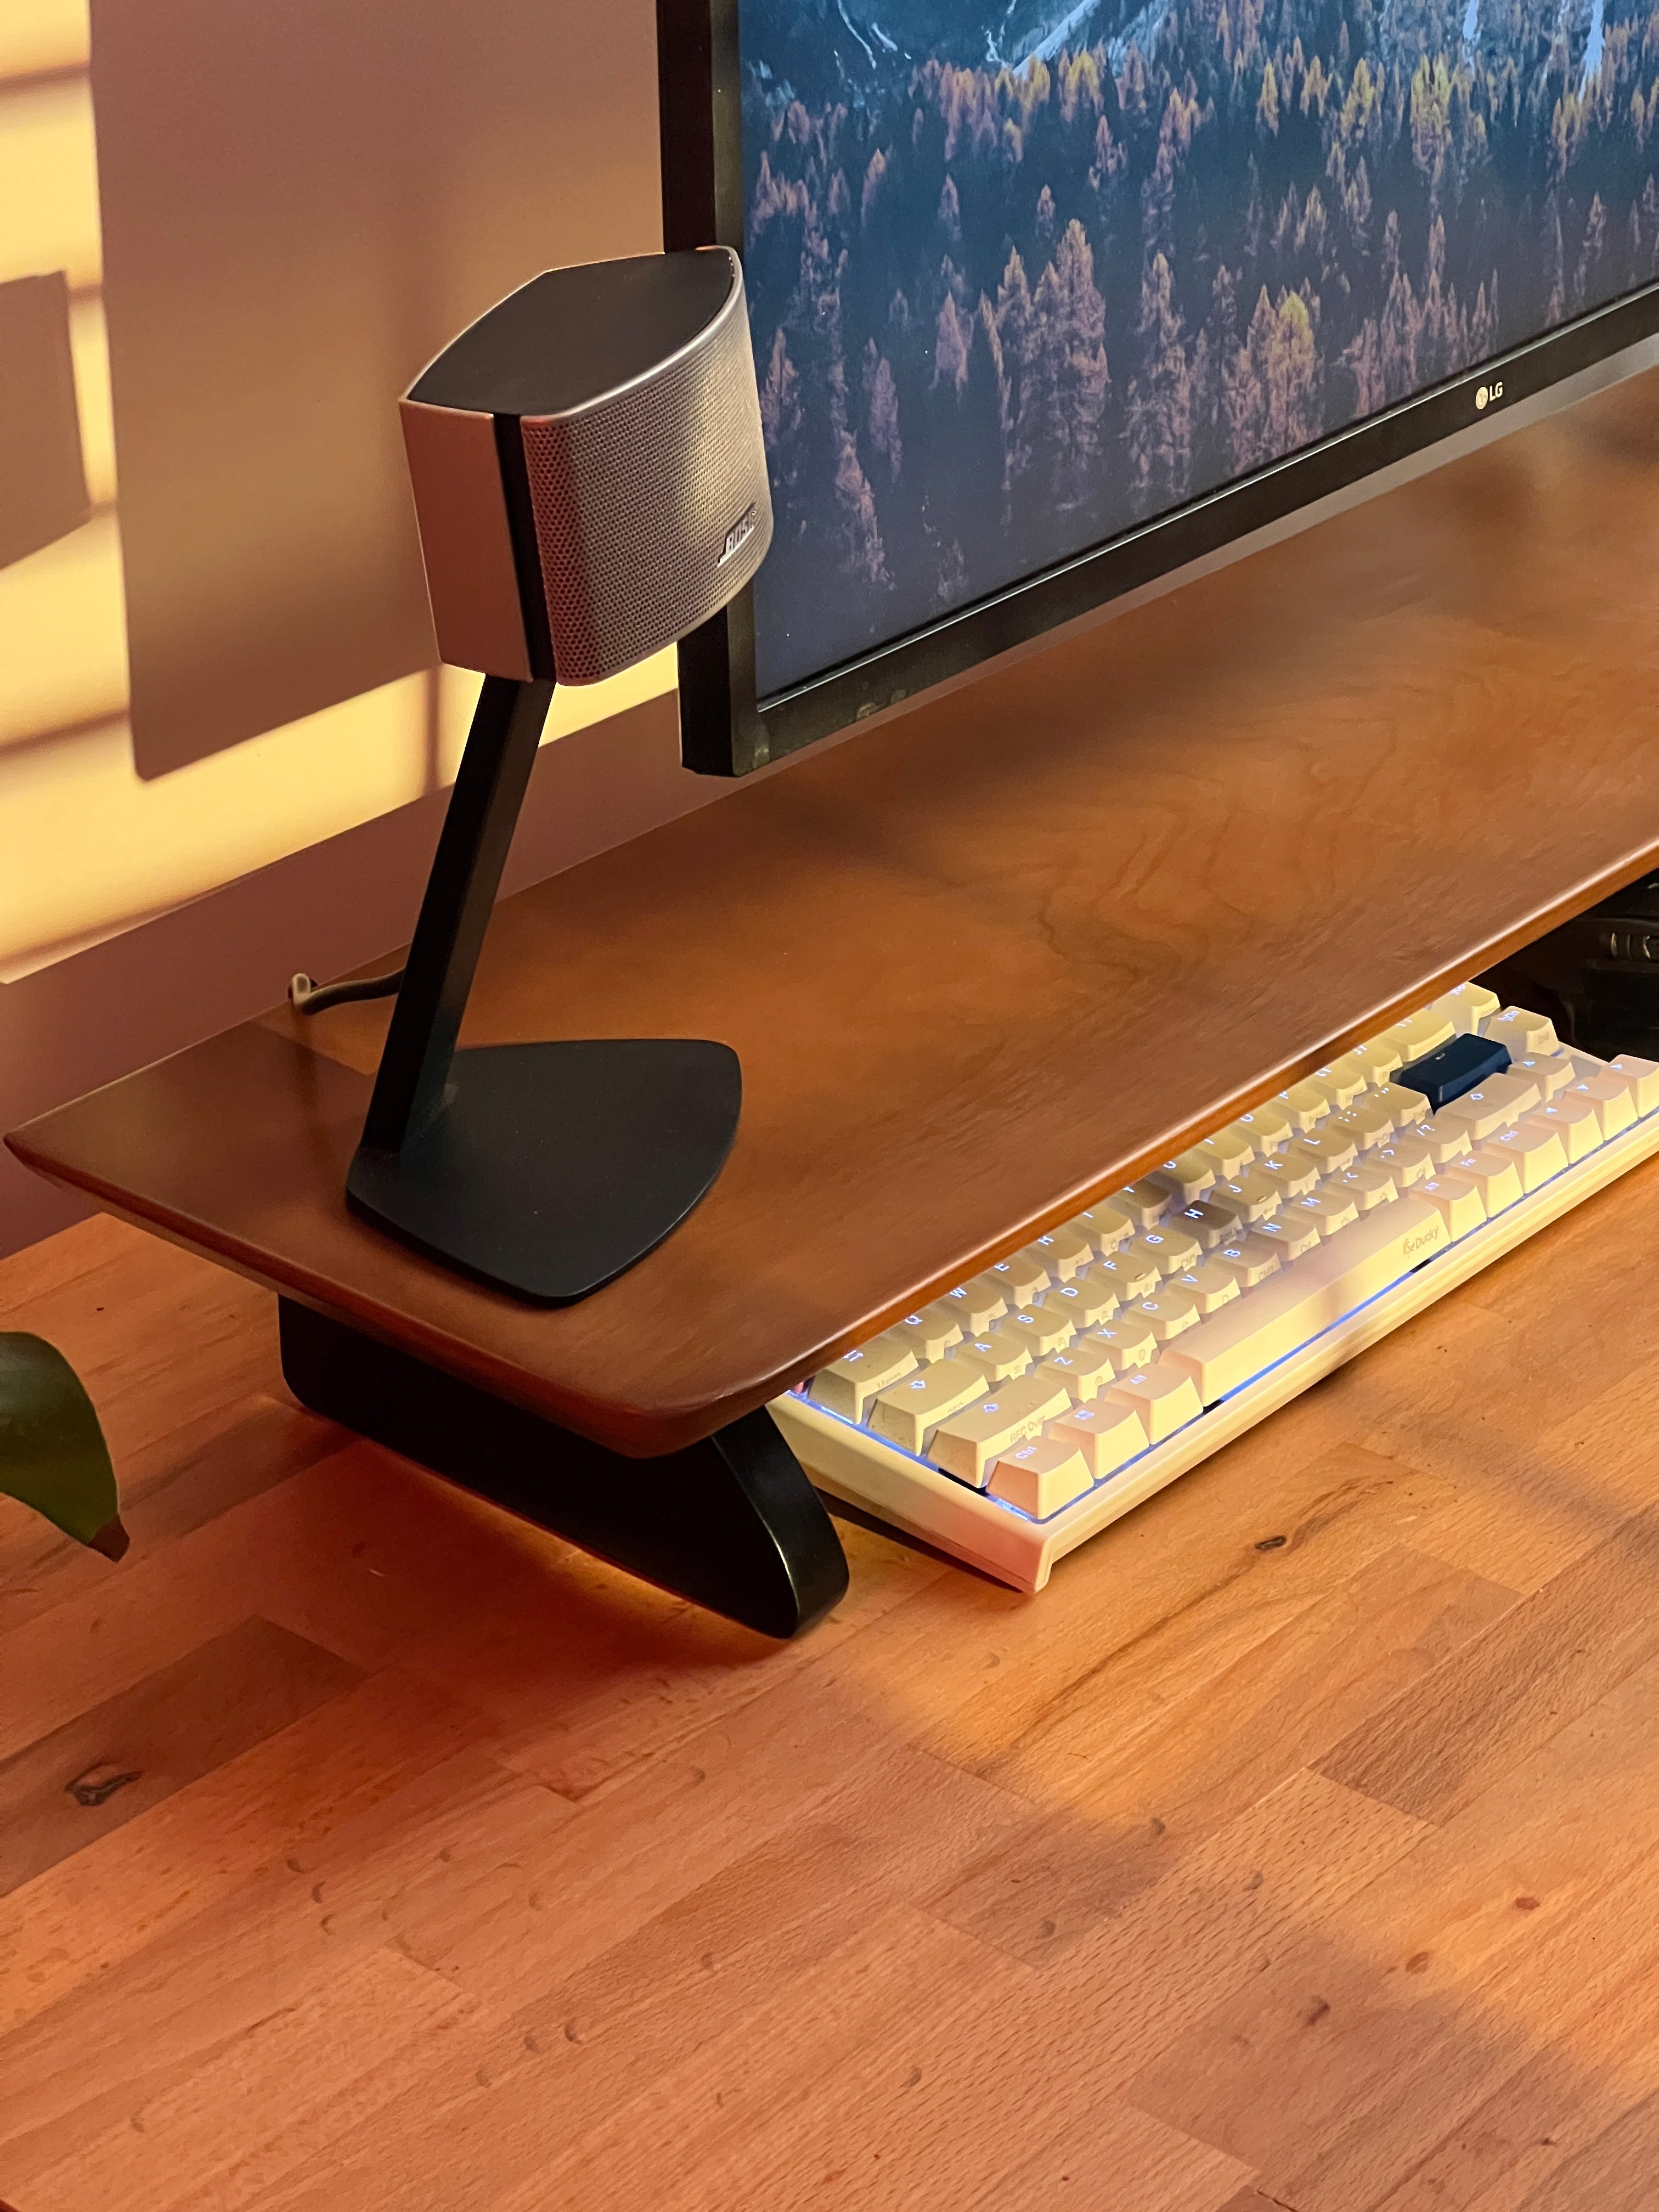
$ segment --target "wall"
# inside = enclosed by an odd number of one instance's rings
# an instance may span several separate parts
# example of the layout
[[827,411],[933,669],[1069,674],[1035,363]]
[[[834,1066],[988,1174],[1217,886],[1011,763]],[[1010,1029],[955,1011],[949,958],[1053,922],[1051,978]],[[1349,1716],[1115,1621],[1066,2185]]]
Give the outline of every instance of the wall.
[[[392,403],[427,358],[493,298],[543,267],[659,243],[653,41],[649,0],[605,11],[603,37],[576,0],[7,0],[0,11],[0,1128],[274,1003],[294,968],[332,975],[406,939],[477,683],[435,668]],[[670,655],[606,686],[560,695],[511,870],[522,883],[722,792],[678,769]],[[48,1232],[76,1210],[0,1156],[0,1253]]]

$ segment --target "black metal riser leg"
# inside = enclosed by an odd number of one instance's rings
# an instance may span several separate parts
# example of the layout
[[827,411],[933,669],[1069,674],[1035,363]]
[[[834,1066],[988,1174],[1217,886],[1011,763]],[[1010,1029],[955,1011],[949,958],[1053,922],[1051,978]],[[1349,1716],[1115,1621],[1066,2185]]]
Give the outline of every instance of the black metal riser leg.
[[287,1298],[278,1301],[283,1377],[300,1402],[659,1586],[774,1638],[791,1638],[811,1626],[846,1593],[846,1558],[825,1508],[764,1407],[745,1415],[702,1442],[656,1459],[627,1459]]

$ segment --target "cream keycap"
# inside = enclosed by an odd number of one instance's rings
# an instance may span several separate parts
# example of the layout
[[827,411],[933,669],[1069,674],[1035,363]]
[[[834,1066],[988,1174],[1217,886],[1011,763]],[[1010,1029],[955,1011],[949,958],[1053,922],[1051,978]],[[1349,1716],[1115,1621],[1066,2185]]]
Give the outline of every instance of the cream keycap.
[[1270,1100],[1237,1118],[1231,1127],[1248,1136],[1258,1156],[1283,1142],[1292,1131],[1291,1116],[1274,1101]]
[[1336,1110],[1344,1110],[1361,1097],[1370,1083],[1367,1064],[1352,1054],[1346,1054],[1314,1070],[1314,1079],[1330,1094]]
[[1552,1019],[1511,1006],[1482,1021],[1482,1033],[1487,1039],[1504,1044],[1514,1059],[1528,1054],[1552,1052],[1559,1042]]
[[1149,1443],[1158,1443],[1200,1415],[1203,1406],[1189,1373],[1169,1364],[1167,1353],[1164,1358],[1121,1378],[1103,1395],[1102,1405],[1134,1410],[1144,1425]]
[[1263,1218],[1275,1209],[1285,1195],[1281,1182],[1265,1173],[1260,1162],[1233,1181],[1217,1186],[1207,1202],[1234,1213],[1246,1223]]
[[1321,1240],[1318,1222],[1295,1215],[1289,1202],[1272,1220],[1257,1224],[1251,1236],[1261,1244],[1276,1252],[1282,1266],[1291,1264],[1316,1248]]
[[1149,1177],[1142,1179],[1112,1194],[1110,1203],[1128,1215],[1137,1229],[1143,1231],[1154,1227],[1171,1206],[1171,1194],[1165,1186],[1153,1183]]
[[1537,1084],[1545,1103],[1549,1103],[1564,1089],[1569,1086],[1579,1076],[1572,1062],[1564,1053],[1526,1054],[1511,1060],[1511,1072],[1529,1078]]
[[1029,1304],[1050,1285],[1050,1274],[1043,1261],[1032,1257],[1029,1250],[1023,1250],[985,1270],[984,1276],[1002,1284],[1004,1296],[1010,1311]]
[[1138,1226],[1127,1210],[1104,1200],[1073,1217],[1065,1226],[1088,1240],[1098,1255],[1106,1256],[1135,1233]]
[[1391,1082],[1377,1095],[1378,1102],[1391,1114],[1396,1131],[1410,1127],[1428,1117],[1430,1110],[1426,1098],[1423,1094],[1399,1084]]
[[1146,1430],[1137,1409],[1109,1402],[1078,1407],[1052,1424],[1047,1433],[1080,1452],[1093,1480],[1098,1480],[1110,1475],[1147,1447]]
[[1496,994],[1486,988],[1472,982],[1459,985],[1433,1002],[1434,1010],[1443,1012],[1453,1021],[1458,1034],[1474,1033],[1482,1022],[1498,1011],[1500,1003]]
[[1459,1163],[1455,1172],[1468,1176],[1479,1190],[1489,1219],[1518,1200],[1523,1194],[1520,1162],[1492,1140],[1475,1147],[1467,1159]]
[[1624,1079],[1610,1073],[1578,1082],[1560,1094],[1559,1103],[1572,1098],[1583,1098],[1593,1106],[1604,1139],[1609,1140],[1631,1125],[1637,1117],[1632,1088]]
[[1511,1129],[1502,1132],[1480,1150],[1504,1154],[1515,1163],[1523,1192],[1531,1193],[1564,1170],[1568,1160],[1561,1133],[1541,1122],[1540,1115],[1528,1115]]
[[1133,1254],[1127,1246],[1108,1259],[1097,1263],[1096,1271],[1099,1279],[1112,1288],[1122,1306],[1153,1292],[1163,1278],[1154,1261]]
[[1179,1216],[1172,1217],[1169,1226],[1191,1235],[1206,1251],[1231,1239],[1241,1217],[1228,1205],[1217,1205],[1207,1199],[1182,1209]]
[[1257,1138],[1240,1123],[1235,1121],[1203,1140],[1200,1149],[1215,1164],[1218,1180],[1230,1180],[1237,1176],[1255,1157]]
[[1644,1117],[1659,1106],[1659,1065],[1634,1054],[1620,1054],[1609,1063],[1611,1071],[1623,1079],[1633,1089],[1638,1117]]
[[1076,1328],[1087,1328],[1111,1317],[1121,1302],[1111,1279],[1104,1274],[1100,1263],[1096,1263],[1070,1281],[1048,1294],[1045,1303],[1052,1304],[1071,1315]]
[[1367,1042],[1353,1048],[1352,1056],[1365,1071],[1369,1085],[1374,1088],[1384,1087],[1401,1064],[1401,1057],[1397,1045],[1385,1036]]
[[1538,1085],[1527,1076],[1510,1073],[1492,1077],[1441,1109],[1434,1118],[1437,1127],[1460,1123],[1467,1127],[1472,1142],[1478,1144],[1544,1103]]
[[878,1395],[869,1413],[868,1427],[907,1451],[921,1454],[927,1437],[937,1424],[985,1395],[988,1378],[981,1366],[968,1357],[945,1359],[925,1372],[902,1379]]
[[1133,1309],[1127,1309],[1115,1318],[1079,1340],[1069,1351],[1080,1360],[1090,1348],[1109,1354],[1116,1373],[1121,1375],[1156,1358],[1158,1341],[1149,1325],[1133,1316]]
[[854,1422],[861,1422],[877,1395],[918,1366],[914,1348],[895,1332],[886,1332],[815,1373],[809,1387],[809,1397],[825,1408]]
[[1165,1289],[1180,1292],[1194,1299],[1201,1316],[1213,1312],[1241,1294],[1241,1286],[1237,1274],[1211,1257],[1193,1269],[1171,1278]]
[[1340,1118],[1334,1115],[1319,1129],[1299,1137],[1285,1149],[1284,1159],[1311,1162],[1319,1177],[1341,1171],[1355,1164],[1358,1148],[1353,1137],[1340,1126]]
[[1310,1132],[1333,1109],[1333,1099],[1316,1081],[1304,1080],[1278,1094],[1274,1102],[1284,1111],[1294,1131]]
[[1009,1310],[1001,1282],[983,1273],[946,1294],[945,1301],[962,1316],[965,1335],[977,1335]]
[[1414,1134],[1398,1134],[1389,1145],[1379,1148],[1372,1158],[1375,1164],[1388,1170],[1402,1193],[1434,1172],[1437,1164],[1427,1142]]
[[1349,1195],[1358,1212],[1369,1212],[1380,1205],[1390,1203],[1399,1195],[1400,1186],[1391,1169],[1379,1160],[1362,1160],[1359,1164],[1334,1179],[1334,1188]]
[[1027,1345],[1034,1362],[1063,1348],[1071,1342],[1076,1332],[1072,1319],[1063,1308],[1050,1307],[1046,1297],[1036,1304],[1013,1313],[994,1326],[996,1330]]
[[1160,1275],[1166,1276],[1196,1263],[1203,1250],[1199,1240],[1181,1225],[1178,1215],[1169,1217],[1158,1229],[1146,1232],[1123,1249],[1126,1254],[1142,1257],[1158,1267]]
[[1172,1284],[1165,1284],[1157,1294],[1138,1303],[1130,1310],[1129,1319],[1145,1322],[1162,1345],[1185,1329],[1196,1325],[1201,1316],[1196,1299],[1176,1288]]
[[941,1469],[982,1489],[992,1467],[1002,1454],[1036,1433],[1045,1421],[1070,1411],[1071,1400],[1064,1386],[1049,1373],[1039,1370],[998,1385],[994,1394],[942,1421],[933,1437],[930,1456]]
[[1298,1142],[1295,1141],[1263,1162],[1255,1172],[1267,1180],[1278,1190],[1279,1205],[1292,1197],[1304,1194],[1315,1188],[1325,1170],[1320,1160],[1302,1154]]
[[1085,1340],[1073,1341],[1065,1351],[1054,1354],[1042,1363],[1042,1371],[1053,1375],[1076,1405],[1087,1402],[1115,1378],[1117,1370],[1109,1349]]
[[1425,1147],[1437,1171],[1468,1154],[1475,1141],[1471,1123],[1443,1109],[1415,1127],[1411,1134]]
[[987,1486],[990,1494],[1036,1519],[1046,1519],[1091,1488],[1094,1479],[1079,1449],[1057,1433],[1034,1437],[1001,1455],[993,1467]]
[[1599,1149],[1603,1140],[1599,1117],[1592,1103],[1587,1099],[1573,1099],[1569,1094],[1534,1115],[1524,1117],[1524,1126],[1547,1127],[1559,1136],[1570,1165]]
[[918,1361],[925,1364],[940,1359],[955,1345],[962,1341],[965,1334],[961,1317],[947,1301],[938,1301],[915,1313],[905,1316],[894,1326],[891,1333],[902,1337],[915,1352]]
[[1032,1363],[1033,1354],[1030,1344],[1010,1330],[1010,1317],[1006,1316],[974,1338],[968,1339],[951,1354],[981,1368],[992,1385],[1024,1373]]
[[1328,1237],[1358,1218],[1359,1209],[1356,1197],[1340,1187],[1340,1178],[1336,1176],[1304,1197],[1291,1201],[1288,1212],[1296,1218],[1313,1221],[1322,1238]]
[[1254,1231],[1237,1243],[1219,1249],[1212,1256],[1214,1264],[1225,1268],[1235,1276],[1242,1290],[1253,1289],[1278,1272],[1283,1261],[1279,1249],[1265,1241]]
[[1480,1188],[1465,1175],[1449,1170],[1418,1185],[1413,1195],[1432,1205],[1439,1214],[1453,1240],[1480,1226],[1486,1216]]
[[1379,1097],[1369,1093],[1328,1122],[1327,1129],[1342,1132],[1361,1152],[1387,1143],[1396,1127],[1395,1116]]
[[1036,1238],[1024,1249],[1032,1259],[1047,1268],[1053,1281],[1067,1282],[1092,1263],[1096,1255],[1091,1240],[1067,1224]]
[[1215,1163],[1195,1147],[1160,1165],[1147,1179],[1166,1188],[1179,1206],[1188,1205],[1204,1194],[1218,1179]]
[[1300,1260],[1172,1342],[1158,1364],[1191,1375],[1204,1403],[1212,1402],[1306,1343],[1329,1325],[1444,1247],[1450,1238],[1439,1211],[1414,1194],[1357,1219]]
[[1434,1005],[1396,1024],[1385,1034],[1401,1048],[1402,1061],[1407,1064],[1438,1048],[1457,1033],[1452,1017]]

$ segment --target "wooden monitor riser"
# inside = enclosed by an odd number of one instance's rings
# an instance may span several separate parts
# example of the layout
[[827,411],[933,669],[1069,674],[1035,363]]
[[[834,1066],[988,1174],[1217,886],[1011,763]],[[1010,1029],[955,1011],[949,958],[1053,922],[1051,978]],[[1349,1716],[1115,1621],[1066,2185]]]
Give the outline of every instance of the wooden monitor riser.
[[8,1140],[30,1166],[381,1345],[625,1456],[661,1455],[709,1438],[896,1316],[1659,860],[1659,372],[1652,372],[1046,652],[1030,656],[502,903],[493,920],[463,1042],[661,1034],[723,1038],[743,1060],[744,1115],[727,1169],[686,1225],[633,1270],[578,1306],[538,1311],[433,1267],[347,1213],[341,1193],[386,1021],[384,1007],[263,1018],[35,1121]]

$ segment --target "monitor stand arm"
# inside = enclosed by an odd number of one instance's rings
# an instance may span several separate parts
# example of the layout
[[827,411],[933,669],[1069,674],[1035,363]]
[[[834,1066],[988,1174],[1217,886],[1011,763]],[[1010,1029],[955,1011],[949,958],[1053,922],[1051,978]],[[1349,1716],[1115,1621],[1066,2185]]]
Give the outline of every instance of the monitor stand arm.
[[722,1169],[735,1133],[742,1091],[738,1058],[727,1045],[701,1039],[621,1039],[504,1043],[458,1051],[457,1040],[498,887],[555,688],[550,682],[485,678],[424,897],[346,1194],[354,1212],[433,1260],[536,1304],[568,1304],[597,1290],[659,1243],[701,1200]]

